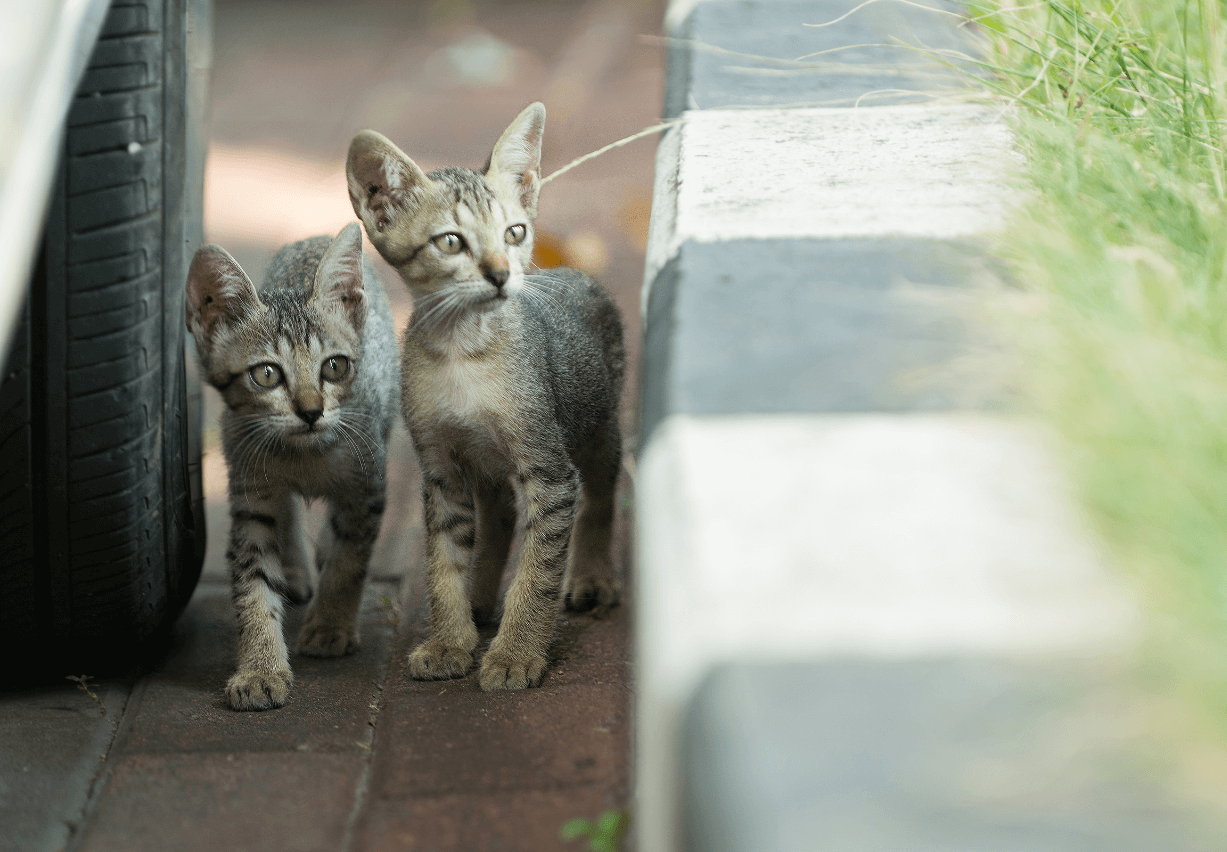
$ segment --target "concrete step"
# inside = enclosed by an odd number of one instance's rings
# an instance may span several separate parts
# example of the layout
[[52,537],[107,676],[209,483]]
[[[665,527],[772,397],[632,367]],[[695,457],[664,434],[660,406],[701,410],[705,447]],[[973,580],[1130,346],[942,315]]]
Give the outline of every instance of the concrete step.
[[1017,360],[999,317],[1027,306],[1027,294],[1004,280],[987,247],[1016,202],[1010,172],[1020,161],[1000,107],[978,92],[968,58],[978,49],[959,3],[706,0],[671,3],[665,19],[671,47],[665,111],[681,120],[660,143],[646,273],[642,448],[637,486],[637,787],[640,850],[1115,850],[1224,848],[1225,825],[1174,792],[1182,770],[1163,727],[1136,723],[1162,702],[1134,683],[1145,626],[1135,592],[1106,557],[1069,492],[1053,435],[1024,414],[1016,398]]

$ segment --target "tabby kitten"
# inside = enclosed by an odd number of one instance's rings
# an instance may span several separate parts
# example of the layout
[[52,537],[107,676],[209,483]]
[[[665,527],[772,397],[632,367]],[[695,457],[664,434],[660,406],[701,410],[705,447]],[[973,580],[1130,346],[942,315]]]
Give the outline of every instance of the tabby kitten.
[[537,686],[546,671],[561,584],[570,609],[606,608],[617,602],[620,586],[609,552],[621,447],[618,410],[624,367],[621,318],[610,296],[590,277],[567,268],[529,275],[545,110],[538,102],[522,112],[499,139],[484,172],[450,167],[426,174],[389,140],[371,131],[360,132],[352,141],[346,169],[352,203],[373,244],[410,287],[415,308],[403,342],[402,408],[423,473],[430,622],[429,636],[409,657],[410,674],[420,680],[462,676],[471,668],[478,638],[473,620],[492,617],[515,523],[518,496],[522,505],[523,543],[498,632],[481,661],[479,681],[483,690]]
[[238,667],[226,687],[227,702],[234,710],[261,710],[285,704],[292,680],[282,628],[283,598],[299,604],[312,598],[302,499],[325,498],[329,514],[316,555],[321,581],[296,643],[299,654],[331,658],[356,651],[359,641],[356,619],[369,559],[384,509],[386,443],[399,400],[395,332],[387,297],[362,254],[361,229],[353,222],[334,239],[322,236],[286,245],[275,255],[259,292],[227,251],[213,244],[201,247],[192,261],[187,287],[187,325],[196,340],[204,378],[221,392],[226,405],[221,417],[223,449],[228,468],[232,526],[227,556],[238,623]]

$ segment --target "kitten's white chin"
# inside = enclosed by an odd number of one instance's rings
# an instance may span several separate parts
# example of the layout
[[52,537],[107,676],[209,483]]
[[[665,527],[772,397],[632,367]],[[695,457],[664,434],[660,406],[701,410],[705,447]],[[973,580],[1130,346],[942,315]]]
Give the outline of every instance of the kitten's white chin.
[[313,429],[305,429],[284,433],[283,439],[287,445],[301,450],[314,449],[323,449],[329,447],[335,440],[334,430],[328,426],[317,426]]
[[496,312],[502,309],[508,301],[508,294],[504,291],[493,293],[475,302],[471,303],[471,310],[478,313],[486,314]]

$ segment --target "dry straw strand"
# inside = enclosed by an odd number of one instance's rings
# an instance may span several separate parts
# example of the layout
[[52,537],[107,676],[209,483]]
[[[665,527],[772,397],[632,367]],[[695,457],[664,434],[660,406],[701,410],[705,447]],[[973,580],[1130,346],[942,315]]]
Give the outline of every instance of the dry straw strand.
[[683,117],[661,123],[647,128],[573,160],[569,163],[542,179],[541,184],[543,186],[551,181],[581,164],[614,149],[646,136],[663,131],[682,123],[687,119]]

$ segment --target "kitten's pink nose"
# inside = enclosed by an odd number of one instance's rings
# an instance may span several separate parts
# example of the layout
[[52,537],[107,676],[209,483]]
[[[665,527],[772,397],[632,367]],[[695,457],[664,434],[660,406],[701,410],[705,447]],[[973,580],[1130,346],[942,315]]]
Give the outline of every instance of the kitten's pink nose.
[[509,268],[507,258],[499,255],[486,255],[481,264],[481,271],[486,280],[498,289],[502,289],[509,277]]
[[504,285],[509,277],[509,270],[505,268],[486,268],[483,272],[485,279],[500,290]]
[[309,427],[319,420],[323,413],[321,408],[315,408],[311,409],[299,409],[296,413]]

